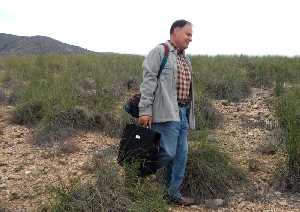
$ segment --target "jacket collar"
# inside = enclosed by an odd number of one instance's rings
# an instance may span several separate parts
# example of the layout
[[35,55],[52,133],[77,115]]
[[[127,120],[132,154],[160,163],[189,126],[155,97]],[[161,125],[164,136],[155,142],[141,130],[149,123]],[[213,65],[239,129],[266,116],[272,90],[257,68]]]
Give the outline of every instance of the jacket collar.
[[169,47],[169,51],[171,51],[176,52],[176,56],[177,55],[181,53],[181,54],[185,55],[185,51],[184,50],[180,50],[177,48],[176,48],[174,44],[171,44],[173,43],[169,40],[167,40],[166,43],[167,43]]

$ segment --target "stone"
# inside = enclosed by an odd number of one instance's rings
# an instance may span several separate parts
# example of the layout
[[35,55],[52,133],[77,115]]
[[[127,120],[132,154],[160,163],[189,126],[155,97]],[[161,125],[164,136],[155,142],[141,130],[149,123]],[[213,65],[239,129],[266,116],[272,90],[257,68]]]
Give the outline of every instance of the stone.
[[231,103],[227,100],[224,100],[220,103],[224,106],[229,106],[230,104]]
[[27,175],[31,174],[31,171],[25,171],[25,175]]
[[7,166],[7,163],[3,162],[0,162],[0,167],[3,166]]
[[208,135],[207,139],[209,143],[217,143],[218,141],[216,137],[211,135]]
[[287,201],[286,200],[282,200],[278,202],[281,206],[286,206],[287,205]]
[[277,150],[277,149],[276,145],[269,143],[267,144],[266,144],[258,146],[257,150],[262,153],[265,154],[272,155],[270,154],[275,154]]
[[205,205],[210,208],[217,208],[223,206],[225,202],[223,199],[210,199],[205,201]]
[[248,132],[248,136],[250,136],[250,137],[254,136],[254,133],[252,132]]
[[10,199],[10,201],[18,199],[20,199],[20,195],[16,192],[11,192],[13,193],[10,193],[9,201]]
[[260,169],[259,165],[260,167],[259,161],[254,159],[250,159],[248,162],[248,165],[249,171],[255,172],[260,170]]
[[8,188],[7,187],[4,183],[2,184],[0,184],[0,190],[4,190]]

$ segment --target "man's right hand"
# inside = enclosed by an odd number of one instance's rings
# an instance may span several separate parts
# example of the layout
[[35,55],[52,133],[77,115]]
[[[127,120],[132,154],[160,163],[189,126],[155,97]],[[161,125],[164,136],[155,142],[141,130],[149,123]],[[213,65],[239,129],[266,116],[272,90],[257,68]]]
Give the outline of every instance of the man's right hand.
[[148,126],[151,127],[152,121],[152,116],[143,115],[145,116],[140,116],[138,120],[138,123],[143,126],[146,127]]

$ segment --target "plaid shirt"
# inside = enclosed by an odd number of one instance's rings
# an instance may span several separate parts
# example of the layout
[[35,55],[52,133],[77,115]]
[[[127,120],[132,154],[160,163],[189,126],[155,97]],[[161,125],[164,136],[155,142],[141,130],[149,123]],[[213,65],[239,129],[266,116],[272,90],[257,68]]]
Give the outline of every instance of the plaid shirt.
[[191,76],[191,72],[189,69],[188,63],[187,62],[185,58],[184,51],[181,51],[181,52],[177,50],[178,54],[177,55],[177,70],[178,68],[177,77],[177,101],[180,103],[187,103],[191,101],[190,94]]

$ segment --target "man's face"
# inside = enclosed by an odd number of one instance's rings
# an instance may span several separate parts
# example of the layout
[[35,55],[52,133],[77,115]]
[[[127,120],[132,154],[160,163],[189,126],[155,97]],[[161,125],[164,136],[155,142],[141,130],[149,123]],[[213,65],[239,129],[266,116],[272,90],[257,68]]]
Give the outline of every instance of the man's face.
[[189,43],[192,41],[192,26],[189,24],[188,24],[183,27],[182,28],[178,27],[174,29],[174,40],[176,44],[176,47],[180,49],[184,49],[188,48]]

